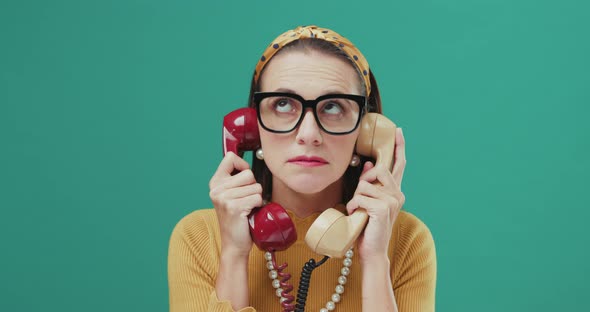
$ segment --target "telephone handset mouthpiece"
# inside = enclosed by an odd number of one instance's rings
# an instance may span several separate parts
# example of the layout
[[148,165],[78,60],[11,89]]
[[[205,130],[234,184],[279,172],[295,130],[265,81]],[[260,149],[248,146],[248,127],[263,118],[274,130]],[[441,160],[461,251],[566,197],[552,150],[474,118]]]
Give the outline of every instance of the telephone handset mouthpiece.
[[[326,209],[312,224],[307,233],[305,239],[306,243],[314,252],[336,258],[342,258],[348,249],[352,246],[367,224],[368,219],[368,215],[365,209],[359,207],[355,212],[348,216],[333,208]],[[386,166],[391,173],[393,162],[393,156],[395,144],[395,139],[396,127],[394,123],[383,115],[376,113],[367,113],[363,118],[361,122],[359,135],[356,146],[356,152],[361,155],[373,158],[376,161],[375,166]],[[380,184],[379,180],[372,183],[375,184]]]

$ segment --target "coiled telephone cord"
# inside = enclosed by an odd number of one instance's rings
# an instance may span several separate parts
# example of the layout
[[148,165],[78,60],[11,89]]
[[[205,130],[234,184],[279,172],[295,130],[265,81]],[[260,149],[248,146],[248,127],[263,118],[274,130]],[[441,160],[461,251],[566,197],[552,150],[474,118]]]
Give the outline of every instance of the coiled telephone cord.
[[304,312],[308,290],[310,285],[310,281],[313,270],[323,264],[329,257],[324,255],[324,258],[318,262],[311,258],[308,262],[306,262],[302,270],[300,281],[297,294],[297,302],[295,312]]
[[287,282],[291,278],[291,274],[282,271],[289,265],[287,263],[283,263],[281,266],[277,266],[276,261],[275,253],[273,250],[271,253],[272,257],[271,259],[274,269],[278,272],[278,276],[280,283],[280,287],[282,290],[282,296],[285,300],[282,300],[281,304],[283,308],[283,312],[291,312],[295,310],[295,305],[291,303],[294,301],[295,297],[290,293],[294,287]]

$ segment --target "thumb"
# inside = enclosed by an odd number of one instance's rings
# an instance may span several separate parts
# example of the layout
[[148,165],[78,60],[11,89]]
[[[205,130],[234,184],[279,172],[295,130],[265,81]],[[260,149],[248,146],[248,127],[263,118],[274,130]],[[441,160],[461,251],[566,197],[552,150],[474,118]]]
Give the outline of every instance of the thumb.
[[374,164],[370,161],[368,161],[364,163],[362,172],[359,178],[359,180],[363,180],[365,173],[374,167]]
[[243,159],[234,153],[229,151],[224,157],[213,177],[222,177],[231,176],[234,170],[241,171],[246,170],[244,169],[249,169],[249,164]]

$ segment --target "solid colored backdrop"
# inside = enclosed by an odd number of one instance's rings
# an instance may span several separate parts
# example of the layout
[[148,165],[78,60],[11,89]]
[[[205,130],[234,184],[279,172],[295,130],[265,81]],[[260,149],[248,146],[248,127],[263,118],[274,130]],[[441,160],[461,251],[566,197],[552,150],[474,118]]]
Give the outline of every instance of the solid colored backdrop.
[[168,307],[166,263],[169,235],[176,222],[193,210],[211,206],[208,183],[221,158],[221,119],[226,113],[245,104],[253,67],[267,44],[277,35],[299,25],[314,24],[336,30],[360,47],[375,72],[383,98],[385,114],[405,130],[407,161],[403,187],[407,200],[405,208],[427,223],[435,238],[438,258],[437,311],[590,311],[587,220],[590,216],[586,195],[590,170],[589,106],[590,102],[590,6],[587,1],[491,0],[421,1],[158,1],[154,0],[52,1],[1,1],[0,9],[0,311],[165,311]]

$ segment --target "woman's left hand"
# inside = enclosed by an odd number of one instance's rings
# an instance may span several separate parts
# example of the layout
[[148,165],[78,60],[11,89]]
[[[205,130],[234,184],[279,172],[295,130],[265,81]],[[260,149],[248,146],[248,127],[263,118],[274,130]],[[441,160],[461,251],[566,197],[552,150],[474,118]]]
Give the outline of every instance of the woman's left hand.
[[[401,184],[406,163],[405,150],[405,140],[401,128],[397,128],[394,152],[394,161],[393,172],[389,172],[388,168],[384,166],[375,166],[370,161],[364,164],[363,171],[359,179],[359,184],[352,199],[348,202],[346,207],[349,215],[358,208],[363,208],[367,211],[369,218],[368,223],[363,233],[359,238],[357,247],[361,261],[375,259],[382,259],[387,256],[389,244],[394,223],[405,201],[405,197],[401,190]],[[375,184],[377,185],[370,184],[377,180],[383,185]]]

